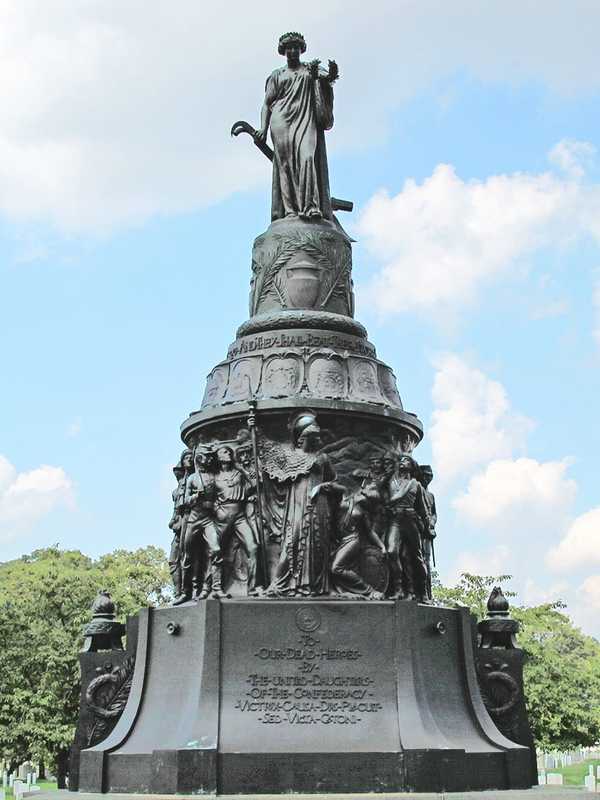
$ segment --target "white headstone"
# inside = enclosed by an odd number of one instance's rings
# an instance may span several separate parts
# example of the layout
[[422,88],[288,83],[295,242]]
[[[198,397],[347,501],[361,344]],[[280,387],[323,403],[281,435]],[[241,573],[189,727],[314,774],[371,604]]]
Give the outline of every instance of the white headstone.
[[563,785],[563,777],[561,773],[548,773],[547,776],[547,782],[546,780],[547,785]]
[[596,769],[596,774],[599,779],[600,779],[600,765],[598,765]]
[[6,770],[4,770],[3,773],[2,778],[2,782],[3,788],[6,788],[8,784],[8,774]]
[[596,792],[596,782],[595,778],[593,774],[587,774],[584,779],[584,783],[585,787],[588,792]]
[[538,784],[541,785],[545,785],[546,783],[546,773],[542,771],[538,773]]
[[14,784],[14,773],[11,773],[9,776],[9,786],[12,788]]
[[32,777],[32,782],[34,785],[37,784],[37,772],[34,771]]
[[22,797],[25,790],[25,783],[21,780],[18,779],[14,781],[13,787],[13,791],[15,800],[22,800]]

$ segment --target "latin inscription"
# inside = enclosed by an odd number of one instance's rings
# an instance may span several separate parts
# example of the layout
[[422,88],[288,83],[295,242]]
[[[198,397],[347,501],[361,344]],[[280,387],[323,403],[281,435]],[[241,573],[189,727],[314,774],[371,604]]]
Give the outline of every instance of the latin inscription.
[[[257,669],[247,676],[245,694],[236,700],[234,708],[242,714],[251,716],[263,725],[359,725],[366,717],[381,712],[383,706],[379,699],[375,679],[361,670],[362,651],[358,648],[322,641],[322,637],[314,633],[302,633],[291,647],[263,646],[255,648],[253,654]],[[303,618],[296,621],[299,628],[307,628],[309,621]]]
[[358,354],[375,356],[375,348],[368,342],[357,337],[352,337],[334,333],[320,334],[309,332],[299,332],[294,334],[274,332],[270,335],[259,334],[242,338],[231,345],[228,350],[227,358],[232,359],[245,354],[273,348],[306,347],[326,347],[349,351]]

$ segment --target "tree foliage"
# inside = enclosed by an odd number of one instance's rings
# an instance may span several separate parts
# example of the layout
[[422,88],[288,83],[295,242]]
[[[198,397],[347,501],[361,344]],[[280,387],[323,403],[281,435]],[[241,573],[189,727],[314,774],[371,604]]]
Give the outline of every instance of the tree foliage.
[[159,548],[149,547],[132,552],[119,550],[94,560],[77,551],[63,551],[55,546],[0,565],[0,754],[14,764],[29,759],[52,764],[71,744],[78,715],[80,684],[78,655],[83,641],[83,628],[91,620],[90,607],[99,589],[107,589],[115,601],[120,619],[138,611],[141,606],[164,604],[168,597],[168,569],[164,553]]
[[[600,739],[600,642],[581,632],[563,611],[564,603],[558,601],[531,607],[511,606],[511,616],[520,622],[521,626],[517,644],[525,651],[524,682],[529,719],[537,745],[544,750],[566,750],[596,744]],[[434,592],[437,599],[448,604],[456,603],[467,606],[478,619],[485,617],[487,599],[492,588],[497,585],[502,586],[505,596],[514,597],[515,593],[505,588],[512,576],[480,576],[463,573],[457,586],[448,588],[436,580]]]

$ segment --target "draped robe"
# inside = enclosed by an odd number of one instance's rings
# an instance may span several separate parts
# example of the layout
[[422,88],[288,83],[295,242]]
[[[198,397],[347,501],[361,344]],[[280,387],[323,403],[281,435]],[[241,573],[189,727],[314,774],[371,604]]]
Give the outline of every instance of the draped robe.
[[[326,494],[320,493],[311,501],[312,490],[319,484],[335,480],[336,474],[326,454],[318,454],[310,470],[285,483],[282,489],[285,493],[282,499],[281,517],[275,510],[274,519],[279,517],[282,540],[281,556],[269,589],[278,594],[322,595],[329,591],[329,570],[331,547],[332,517],[331,500]],[[279,502],[272,494],[270,499],[272,507]]]
[[306,63],[293,70],[286,66],[274,71],[266,82],[265,101],[270,111],[270,129],[274,152],[273,167],[272,220],[290,216],[333,218],[332,214],[324,131],[333,127],[333,91],[330,84],[324,77],[312,78]]

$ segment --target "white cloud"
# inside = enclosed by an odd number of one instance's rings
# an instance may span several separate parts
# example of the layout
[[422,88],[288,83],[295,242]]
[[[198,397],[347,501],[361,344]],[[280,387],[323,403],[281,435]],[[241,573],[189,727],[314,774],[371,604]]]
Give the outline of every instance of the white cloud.
[[28,530],[39,520],[55,509],[61,507],[74,508],[75,500],[73,483],[62,468],[53,466],[43,465],[32,470],[19,473],[15,468],[4,456],[0,455],[0,541],[7,541]]
[[528,605],[538,605],[555,602],[558,600],[563,600],[569,594],[570,587],[567,581],[559,581],[544,587],[540,586],[536,581],[528,577],[525,581],[523,588],[519,593],[519,602]]
[[595,567],[600,565],[600,507],[591,510],[579,516],[574,520],[557,546],[552,548],[547,554],[546,561],[549,568],[557,572],[569,572],[588,567]]
[[596,148],[591,143],[568,139],[564,139],[557,143],[551,150],[549,154],[549,160],[556,166],[572,178],[582,178],[586,172],[586,168],[592,162],[596,152]]
[[492,459],[511,455],[515,449],[523,447],[526,436],[533,426],[533,421],[513,411],[506,392],[502,384],[489,378],[481,371],[471,366],[456,354],[445,354],[434,360],[436,371],[432,393],[434,406],[429,433],[437,479],[443,483]]
[[448,574],[445,580],[446,585],[455,585],[460,579],[461,573],[468,573],[478,575],[495,575],[506,574],[506,569],[510,571],[511,551],[506,545],[497,545],[497,546],[476,551],[462,551],[457,555],[452,569]]
[[502,276],[511,275],[526,258],[541,248],[568,245],[586,232],[600,241],[600,185],[581,183],[578,170],[582,170],[581,150],[588,154],[594,149],[587,142],[561,142],[550,153],[570,174],[562,177],[550,172],[538,174],[521,173],[493,175],[484,180],[462,180],[451,165],[441,164],[420,185],[410,178],[395,197],[382,189],[369,201],[358,222],[358,232],[383,266],[367,289],[367,295],[383,314],[393,314],[411,311],[426,312],[444,318],[474,303],[482,288]]
[[600,575],[596,574],[590,576],[583,581],[580,588],[582,604],[590,610],[596,612],[595,616],[596,622],[598,618],[597,613],[600,609]]
[[466,491],[454,499],[452,504],[462,518],[473,525],[485,527],[500,527],[508,532],[515,526],[521,535],[529,537],[545,528],[547,532],[561,528],[577,491],[576,482],[567,476],[569,460],[541,462],[531,458],[495,459],[481,472],[471,478]]
[[293,26],[306,32],[311,56],[337,57],[342,75],[331,146],[364,146],[385,134],[389,111],[441,77],[465,70],[485,80],[540,82],[559,92],[574,93],[600,86],[600,61],[595,34],[600,24],[600,10],[583,0],[566,4],[551,0],[542,17],[536,7],[509,2],[479,9],[469,0],[457,0],[451,4],[430,0],[412,4],[375,0],[369,5],[368,28],[365,32],[365,7],[357,0],[332,0],[325,4],[294,4],[265,0],[258,8],[236,0],[222,5],[179,0],[175,8],[162,0],[148,4],[139,0],[74,3],[70,0],[5,0],[0,6],[0,90],[2,97],[2,130],[0,134],[0,211],[13,217],[50,219],[66,230],[88,230],[141,221],[151,215],[193,210],[268,178],[267,164],[248,142],[231,141],[227,133],[234,119],[257,121],[265,77],[280,61],[274,46],[277,35]]

